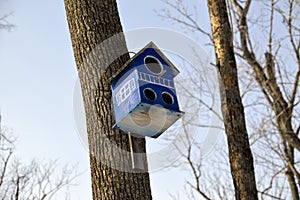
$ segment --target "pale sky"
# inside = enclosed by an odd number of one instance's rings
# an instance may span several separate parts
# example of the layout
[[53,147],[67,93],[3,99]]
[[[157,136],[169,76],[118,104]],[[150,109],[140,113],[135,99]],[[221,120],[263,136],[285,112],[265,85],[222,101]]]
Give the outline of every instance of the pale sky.
[[[73,94],[77,75],[64,8],[63,1],[43,0],[0,0],[0,15],[13,11],[13,15],[9,19],[17,27],[10,32],[0,31],[0,106],[4,125],[10,128],[18,138],[17,144],[16,155],[24,161],[27,162],[34,158],[40,160],[59,159],[59,165],[67,163],[71,165],[78,164],[78,170],[86,172],[76,180],[77,186],[70,188],[71,199],[91,200],[91,191],[88,154],[76,131],[73,115]],[[128,1],[118,1],[119,10],[124,30],[128,31],[139,28],[156,27],[167,28],[185,34],[185,31],[161,19],[154,11],[164,7],[159,0],[130,0]],[[151,173],[150,177],[153,197],[154,200],[165,199],[170,199],[169,193],[182,192],[185,181],[186,172],[173,169],[169,169]],[[201,19],[203,14],[203,24],[208,28],[208,22],[206,3],[202,1],[199,6],[204,9],[198,13]]]

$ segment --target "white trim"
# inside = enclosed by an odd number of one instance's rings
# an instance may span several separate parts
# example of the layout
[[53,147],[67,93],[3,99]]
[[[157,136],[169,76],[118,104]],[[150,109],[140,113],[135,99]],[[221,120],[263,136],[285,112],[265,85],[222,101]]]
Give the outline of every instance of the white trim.
[[[168,92],[162,92],[161,96],[164,103],[165,103],[169,105],[173,105],[175,101],[174,102],[174,98],[173,95]],[[163,97],[164,94],[168,94],[171,98],[172,99],[172,103],[170,104],[165,101]]]
[[118,106],[126,100],[133,92],[136,88],[135,78],[132,78],[129,80],[121,87],[116,95],[116,99],[117,103]]
[[[163,67],[160,61],[155,57],[151,55],[147,55],[146,57],[145,55],[144,62],[144,63],[148,71],[154,74],[158,75],[162,73],[163,71]],[[160,67],[160,72],[156,73],[151,70],[148,66],[146,62],[146,60],[147,58],[151,58],[157,61],[157,62]],[[150,64],[149,62],[148,64]]]
[[[143,93],[146,99],[150,101],[155,101],[157,99],[157,95],[155,91],[151,88],[147,87],[148,88],[144,88]],[[155,98],[153,100],[148,98],[145,93],[145,90],[149,90],[153,92],[155,96]]]
[[154,84],[163,86],[174,89],[174,85],[173,80],[171,80],[163,78],[157,78],[157,76],[149,74],[143,72],[139,72],[138,74],[139,80]]

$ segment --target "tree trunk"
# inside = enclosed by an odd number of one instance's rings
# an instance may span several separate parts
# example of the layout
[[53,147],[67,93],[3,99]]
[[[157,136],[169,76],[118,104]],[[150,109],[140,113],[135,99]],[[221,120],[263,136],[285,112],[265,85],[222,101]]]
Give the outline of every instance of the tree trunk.
[[228,143],[231,172],[235,189],[235,195],[237,200],[254,200],[258,199],[255,178],[252,153],[250,148],[245,121],[244,110],[239,91],[236,63],[234,53],[232,38],[232,34],[228,18],[225,0],[208,0],[208,5],[210,17],[216,56],[216,63],[218,68],[219,76],[220,90],[222,101],[222,110]]
[[[144,156],[143,160],[144,168],[140,171],[130,170],[131,163],[129,149],[129,143],[127,134],[117,130],[112,129],[114,122],[112,100],[111,102],[110,78],[129,58],[124,36],[122,33],[122,28],[118,13],[116,0],[65,0],[65,6],[71,39],[83,96],[86,118],[89,146],[93,199],[115,200],[118,199],[134,200],[141,199],[145,200],[152,199],[150,186],[149,175],[147,171],[147,162]],[[139,146],[138,151],[145,154],[145,140],[142,138],[133,138],[133,142]],[[119,34],[118,36],[108,40],[115,34]]]
[[[275,114],[276,120],[276,127],[280,135],[284,149],[284,157],[287,164],[286,175],[290,186],[292,198],[296,200],[300,199],[298,189],[300,181],[300,174],[295,167],[294,158],[294,148],[300,151],[300,140],[298,136],[299,130],[294,131],[292,125],[292,121],[295,97],[297,91],[299,79],[298,71],[295,80],[294,87],[290,100],[286,100],[276,80],[275,65],[276,54],[272,53],[273,40],[271,35],[273,35],[272,28],[274,26],[270,26],[270,36],[268,45],[269,49],[265,54],[265,66],[256,59],[258,57],[254,51],[249,48],[251,43],[248,26],[248,21],[247,17],[251,3],[251,0],[247,0],[244,5],[244,7],[240,5],[237,1],[231,0],[239,12],[233,14],[239,16],[237,20],[240,42],[240,48],[242,52],[242,58],[254,71],[256,81],[265,97],[266,101],[268,102]],[[276,10],[274,5],[274,1],[272,1],[272,6],[270,9],[272,12]],[[292,25],[292,19],[290,19],[287,29],[290,29]],[[293,6],[293,1],[289,2],[290,10]],[[274,23],[272,16],[270,23]],[[300,58],[297,53],[296,59]],[[289,32],[290,36],[293,33]],[[295,176],[298,181],[296,182]]]

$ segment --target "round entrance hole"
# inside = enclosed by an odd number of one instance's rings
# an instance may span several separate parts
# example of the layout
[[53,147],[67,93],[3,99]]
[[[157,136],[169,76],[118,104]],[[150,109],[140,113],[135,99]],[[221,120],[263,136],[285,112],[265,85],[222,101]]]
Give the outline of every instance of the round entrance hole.
[[144,92],[144,96],[147,97],[145,98],[151,101],[154,101],[156,99],[156,95],[155,91],[149,88],[145,88],[143,92]]
[[152,56],[147,56],[144,60],[144,62],[148,70],[155,74],[160,74],[162,71],[162,65],[158,59]]
[[169,105],[173,104],[174,103],[174,99],[172,95],[171,94],[167,92],[163,92],[162,94],[162,98],[165,103]]

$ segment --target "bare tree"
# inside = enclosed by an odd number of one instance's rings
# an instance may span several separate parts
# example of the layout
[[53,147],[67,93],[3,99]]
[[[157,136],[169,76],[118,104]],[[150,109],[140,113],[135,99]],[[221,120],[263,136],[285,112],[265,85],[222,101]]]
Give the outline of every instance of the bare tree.
[[[231,29],[239,71],[239,80],[241,87],[241,95],[245,104],[247,120],[247,127],[250,133],[250,139],[254,154],[255,155],[258,187],[261,199],[267,198],[278,199],[299,199],[299,171],[298,167],[299,159],[299,140],[298,136],[299,132],[299,63],[299,51],[300,45],[299,38],[299,1],[295,0],[289,0],[284,2],[271,0],[267,1],[254,1],[248,0],[244,1],[234,0],[230,0],[228,3],[229,16],[231,21]],[[206,35],[210,39],[210,32],[203,28],[203,22],[197,16],[197,9],[189,9],[183,1],[170,1],[165,1],[169,7],[163,10],[162,16],[172,21],[180,24],[191,30]]]
[[8,131],[3,129],[1,125],[1,114],[0,117],[0,199],[4,200],[8,199],[17,200],[49,200],[54,198],[63,189],[69,186],[71,186],[74,181],[79,175],[76,171],[76,167],[69,167],[66,165],[59,173],[57,161],[42,162],[32,161],[28,164],[23,163],[14,156],[15,145],[16,138],[10,135]]
[[[279,134],[280,138],[277,150],[271,145],[276,153],[284,160],[283,171],[289,184],[291,193],[293,199],[299,199],[299,187],[296,180],[299,180],[299,173],[295,164],[295,155],[294,148],[300,151],[300,140],[298,137],[299,129],[299,125],[293,124],[294,118],[297,114],[297,106],[299,102],[298,91],[300,71],[300,43],[299,37],[300,33],[299,24],[299,1],[292,0],[283,3],[272,0],[264,2],[265,11],[260,16],[254,17],[250,20],[248,19],[250,7],[253,3],[249,0],[243,3],[236,1],[231,1],[231,10],[233,18],[236,22],[236,30],[239,35],[236,44],[237,54],[245,65],[246,72],[256,80],[256,82],[265,98],[265,100],[273,112],[271,117],[268,118],[273,124]],[[261,39],[261,45],[265,45],[265,52],[260,51],[254,44],[254,35],[250,32],[249,23],[253,25],[253,21],[256,21],[256,26],[261,30],[265,30],[265,34]],[[275,25],[278,21],[279,16],[282,20],[283,29],[279,34]],[[283,57],[286,53],[291,54],[289,62],[284,63]],[[288,52],[282,50],[282,47],[288,48]],[[263,19],[267,19],[267,23],[264,22]],[[263,17],[264,13],[267,17]]]
[[228,18],[226,2],[222,1],[208,0],[208,5],[211,23],[213,39],[216,55],[216,64],[219,75],[220,91],[222,102],[222,111],[224,120],[225,130],[228,142],[230,166],[235,189],[235,195],[236,199],[258,199],[256,185],[252,153],[250,147],[245,121],[244,110],[240,96],[236,63],[233,46],[232,34]]

